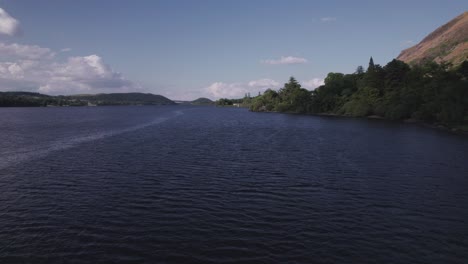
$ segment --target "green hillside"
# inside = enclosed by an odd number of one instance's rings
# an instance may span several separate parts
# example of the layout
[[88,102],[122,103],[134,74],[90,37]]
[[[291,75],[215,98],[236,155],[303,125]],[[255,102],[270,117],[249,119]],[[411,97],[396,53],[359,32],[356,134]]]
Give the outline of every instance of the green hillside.
[[72,99],[88,101],[88,102],[99,105],[168,105],[175,104],[173,101],[163,96],[147,93],[110,93],[108,94],[82,95],[77,95],[67,96],[67,98],[72,98]]
[[191,104],[196,105],[213,105],[214,103],[215,102],[207,98],[202,98],[204,97],[200,98],[199,98],[191,102]]
[[38,93],[24,92],[0,92],[0,107],[18,107],[27,106],[31,107],[38,106],[76,106],[99,105],[171,105],[176,103],[163,96],[146,93],[120,93],[79,95],[63,96],[52,96]]

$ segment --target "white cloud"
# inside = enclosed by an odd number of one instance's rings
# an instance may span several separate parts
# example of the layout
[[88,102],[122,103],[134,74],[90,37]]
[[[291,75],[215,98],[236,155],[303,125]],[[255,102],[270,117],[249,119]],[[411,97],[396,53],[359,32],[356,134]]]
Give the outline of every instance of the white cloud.
[[140,86],[128,80],[120,73],[115,71],[108,65],[97,55],[70,57],[64,61],[60,61],[52,50],[33,45],[11,44],[0,43],[0,90],[18,91],[23,90],[40,92],[50,94],[98,93],[99,92],[126,92],[130,91],[141,90]]
[[[130,91],[141,90],[140,86],[128,80],[120,73],[115,71],[109,66],[97,55],[70,57],[64,61],[57,57],[56,53],[72,51],[69,47],[56,52],[50,49],[34,45],[27,45],[15,43],[9,44],[0,42],[0,90],[17,91],[34,91],[52,94],[61,94],[111,92],[126,92]],[[4,34],[12,36],[20,32],[19,22],[8,14],[6,11],[0,8],[0,34]]]
[[47,48],[43,48],[35,45],[24,45],[15,43],[11,44],[0,43],[0,60],[11,59],[33,59],[35,60],[43,58],[51,58],[55,56],[54,52]]
[[241,83],[233,83],[215,82],[206,88],[206,91],[212,96],[216,98],[225,98],[223,97],[231,98],[235,98],[244,96],[247,91],[246,86]]
[[322,17],[320,20],[320,21],[325,23],[328,22],[333,22],[337,20],[337,18],[335,17]]
[[12,63],[8,68],[9,71],[12,76],[16,76],[18,78],[22,78],[24,73],[23,69],[17,64],[16,63]]
[[247,83],[249,87],[270,88],[275,88],[279,86],[281,84],[275,80],[263,78],[265,79],[254,80]]
[[[0,62],[0,78],[13,79],[22,79],[24,78],[25,70],[26,72],[30,69],[36,64],[37,65],[34,61],[24,60],[19,60],[15,62]],[[1,81],[0,84],[1,86]]]
[[216,98],[241,98],[245,96],[245,94],[249,93],[253,96],[257,96],[258,92],[264,93],[263,92],[268,89],[275,89],[279,88],[280,84],[276,81],[271,79],[258,79],[260,80],[255,80],[245,83],[239,82],[231,83],[217,82],[213,83],[205,89],[209,97]]
[[283,56],[279,59],[269,59],[261,61],[262,63],[267,64],[273,65],[288,64],[302,64],[307,63],[307,59],[298,57],[288,56]]
[[94,93],[99,92],[127,92],[141,89],[137,85],[124,78],[122,74],[114,71],[107,65],[103,62],[102,58],[96,55],[89,55],[91,56],[77,57],[70,57],[66,63],[60,63],[55,65],[52,70],[50,78],[44,84],[40,86],[39,91],[45,93],[55,94],[64,93],[73,93],[90,92]]
[[3,34],[13,36],[18,34],[21,32],[20,25],[19,21],[9,15],[4,9],[0,8],[0,34]]
[[324,79],[319,78],[315,78],[307,81],[303,81],[302,84],[303,88],[310,90],[313,90],[318,87],[322,85],[324,85]]

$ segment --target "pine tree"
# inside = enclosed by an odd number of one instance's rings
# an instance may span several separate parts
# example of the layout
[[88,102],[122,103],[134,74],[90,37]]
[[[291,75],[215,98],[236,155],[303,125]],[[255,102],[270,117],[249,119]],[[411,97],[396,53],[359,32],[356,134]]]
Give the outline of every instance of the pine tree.
[[288,104],[292,104],[293,102],[293,95],[299,91],[300,91],[301,87],[301,86],[295,78],[291,76],[289,80],[289,82],[284,84],[284,87],[279,90],[279,95],[282,101]]
[[372,55],[370,58],[368,69],[368,71],[374,71],[375,69],[374,61],[373,60]]
[[383,89],[383,83],[384,75],[383,68],[378,64],[374,64],[373,58],[371,56],[369,63],[368,69],[364,77],[364,81],[361,86],[367,86],[372,88]]

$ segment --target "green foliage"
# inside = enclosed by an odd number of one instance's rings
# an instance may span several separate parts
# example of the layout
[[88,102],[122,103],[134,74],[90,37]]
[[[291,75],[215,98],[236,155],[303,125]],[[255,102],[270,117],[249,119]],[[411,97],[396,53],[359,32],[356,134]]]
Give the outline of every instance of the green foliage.
[[301,88],[301,86],[294,77],[290,77],[289,82],[284,84],[284,87],[277,92],[270,89],[266,90],[264,94],[253,98],[252,104],[250,106],[251,111],[273,111],[284,112],[305,113],[310,112],[312,100],[311,94],[308,90]]
[[277,92],[270,89],[269,89],[265,91],[263,95],[258,96],[254,98],[252,103],[250,107],[251,110],[256,111],[281,111],[277,109],[280,102],[279,95]]
[[269,111],[307,113],[329,113],[359,117],[377,115],[388,119],[397,120],[410,118],[452,126],[466,126],[468,122],[468,64],[467,60],[454,70],[449,64],[429,62],[422,65],[417,65],[412,68],[402,61],[393,60],[383,67],[376,65],[371,57],[368,69],[365,73],[363,67],[359,66],[354,74],[329,73],[325,79],[325,84],[310,92],[302,88],[300,84],[293,77],[277,92],[268,89],[264,94],[253,99],[250,109],[254,111]]
[[233,105],[233,101],[229,99],[225,98],[222,98],[216,101],[216,103],[217,106],[231,106]]
[[467,80],[468,78],[468,61],[466,60],[461,64],[459,65],[456,71],[456,72],[463,80]]
[[410,71],[410,66],[405,63],[401,61],[395,59],[390,62],[383,68],[384,72],[384,80],[385,88],[388,89],[396,89],[406,84],[408,76],[408,74]]
[[372,57],[370,57],[368,69],[368,72],[374,71],[375,69],[375,65]]
[[200,98],[199,98],[190,102],[190,104],[195,105],[213,105],[215,102],[207,98],[202,97]]
[[59,96],[51,96],[37,93],[23,92],[0,92],[0,107],[3,106],[7,107],[10,106],[83,106],[88,105],[88,103],[95,105],[152,105],[171,104],[175,104],[174,102],[160,95],[137,93],[121,93],[107,94],[85,95]]
[[254,105],[256,101],[254,100],[259,97],[260,97],[260,92],[258,97],[252,97],[251,98],[250,93],[246,93],[244,97],[245,98],[236,99],[232,99],[222,98],[218,100],[215,102],[216,106],[231,106],[244,107],[251,108],[253,104]]
[[164,96],[147,93],[111,93],[107,94],[83,95],[67,96],[67,98],[89,102],[93,104],[100,105],[168,105],[175,104],[174,102]]
[[343,111],[345,115],[349,115],[355,117],[361,117],[369,115],[371,111],[371,107],[366,101],[362,100],[354,100],[346,103],[343,107]]

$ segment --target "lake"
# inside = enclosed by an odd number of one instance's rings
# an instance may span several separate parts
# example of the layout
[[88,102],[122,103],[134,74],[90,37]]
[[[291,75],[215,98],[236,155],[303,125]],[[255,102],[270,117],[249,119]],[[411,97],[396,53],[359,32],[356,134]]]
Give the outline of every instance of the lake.
[[0,263],[273,263],[468,263],[468,137],[413,125],[376,120],[353,119],[250,112],[246,109],[184,106],[126,106],[118,107],[0,108]]

